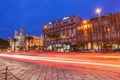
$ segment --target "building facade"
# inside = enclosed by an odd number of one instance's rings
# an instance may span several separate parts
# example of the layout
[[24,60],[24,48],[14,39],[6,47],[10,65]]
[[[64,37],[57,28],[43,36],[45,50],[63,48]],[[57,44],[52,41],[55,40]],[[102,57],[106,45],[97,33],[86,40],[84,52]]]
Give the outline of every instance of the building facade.
[[[61,51],[61,52],[66,51],[78,50],[89,49],[98,50],[107,48],[108,49],[114,49],[119,48],[120,40],[120,13],[115,13],[117,14],[108,14],[104,15],[99,18],[100,17],[93,18],[87,21],[82,20],[80,17],[76,16],[71,16],[66,18],[62,20],[57,20],[52,22],[48,24],[46,24],[45,23],[43,32],[44,34],[44,50],[48,50]],[[56,34],[59,35],[55,38],[56,37],[51,37],[50,34],[54,35]]]
[[35,50],[42,50],[43,48],[43,37],[41,36],[42,37],[36,36],[28,36],[26,37],[31,37],[31,39],[30,40],[26,39],[26,50],[30,50],[28,49]]
[[71,50],[71,45],[77,44],[75,42],[78,40],[75,38],[76,36],[77,25],[80,23],[81,23],[82,20],[79,16],[73,15],[74,16],[66,17],[60,20],[56,20],[52,22],[48,23],[50,24],[46,24],[45,23],[43,32],[44,34],[44,50],[49,50],[63,52],[67,52]]
[[[84,43],[84,48],[87,49],[91,49],[98,50],[106,48],[109,49],[114,49],[119,48],[120,40],[120,13],[115,13],[117,14],[110,14],[104,15],[99,18],[93,18],[85,23],[79,24],[78,28],[81,28],[77,31],[79,35],[79,39],[78,39],[80,43]],[[81,40],[82,39],[84,40]]]
[[22,27],[20,30],[20,34],[18,31],[19,30],[15,30],[14,34],[14,38],[11,38],[9,42],[10,42],[11,50],[14,51],[18,51],[22,49],[25,50],[26,44],[25,36],[24,33],[24,29]]

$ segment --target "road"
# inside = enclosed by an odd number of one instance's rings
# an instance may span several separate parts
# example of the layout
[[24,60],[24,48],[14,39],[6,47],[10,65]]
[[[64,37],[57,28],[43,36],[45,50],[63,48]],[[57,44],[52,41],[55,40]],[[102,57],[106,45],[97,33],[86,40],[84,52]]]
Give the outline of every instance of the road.
[[[32,63],[39,65],[43,65],[50,66],[57,68],[62,69],[73,71],[85,74],[89,74],[90,75],[86,78],[82,78],[79,76],[80,79],[75,79],[71,78],[70,80],[120,80],[120,57],[118,56],[106,56],[102,55],[104,56],[92,55],[93,56],[85,55],[80,55],[79,58],[73,58],[73,56],[68,55],[70,57],[67,57],[67,55],[62,55],[64,57],[59,56],[58,57],[56,53],[56,56],[51,56],[51,55],[49,56],[45,54],[46,55],[42,56],[44,55],[40,56],[41,55],[37,56],[24,55],[14,54],[0,54],[1,59],[2,58],[5,58],[21,61]],[[96,78],[92,76],[97,76],[95,75],[99,76]],[[53,79],[52,77],[52,80],[60,80],[58,79]],[[77,77],[79,74],[76,75],[76,76]],[[68,80],[67,77],[66,80]],[[47,80],[46,78],[45,80]]]

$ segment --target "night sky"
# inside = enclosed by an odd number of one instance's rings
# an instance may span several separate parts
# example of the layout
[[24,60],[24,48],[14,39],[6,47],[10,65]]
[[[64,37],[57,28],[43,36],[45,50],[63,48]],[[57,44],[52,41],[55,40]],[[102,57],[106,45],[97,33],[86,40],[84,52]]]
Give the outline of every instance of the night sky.
[[115,13],[120,12],[120,0],[0,0],[0,37],[6,39],[9,37],[13,37],[14,31],[15,30],[19,30],[21,26],[22,27],[25,29],[25,33],[27,33],[30,35],[35,35],[40,36],[42,33],[42,28],[43,24],[50,23],[48,22],[53,21],[57,19],[61,19],[61,18],[69,16],[73,14],[79,15],[80,16],[84,19],[89,19],[92,17],[96,16],[95,11],[96,8],[99,7],[102,9],[102,14],[109,13]]

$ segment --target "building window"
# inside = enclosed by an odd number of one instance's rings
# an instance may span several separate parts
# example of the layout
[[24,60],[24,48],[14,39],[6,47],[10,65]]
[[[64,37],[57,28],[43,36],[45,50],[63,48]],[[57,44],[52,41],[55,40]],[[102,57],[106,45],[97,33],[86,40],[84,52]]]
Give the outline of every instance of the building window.
[[69,21],[65,21],[64,23],[63,21],[63,24],[67,24],[68,22]]
[[97,35],[93,36],[93,40],[96,40],[97,39],[96,36]]
[[118,36],[120,39],[120,33],[119,31]]
[[106,26],[105,28],[104,26],[104,32],[108,31],[107,30]]
[[60,22],[59,25],[60,27]]
[[105,26],[106,25],[109,24],[109,21],[105,20],[107,21],[104,21]]
[[73,19],[71,19],[71,22],[73,22]]
[[105,34],[105,38],[108,39],[109,35],[107,34]]
[[118,28],[119,32],[120,30],[120,25]]
[[30,42],[33,43],[33,41]]
[[113,25],[111,30],[114,31],[114,27]]
[[116,33],[112,33],[112,38],[116,38]]

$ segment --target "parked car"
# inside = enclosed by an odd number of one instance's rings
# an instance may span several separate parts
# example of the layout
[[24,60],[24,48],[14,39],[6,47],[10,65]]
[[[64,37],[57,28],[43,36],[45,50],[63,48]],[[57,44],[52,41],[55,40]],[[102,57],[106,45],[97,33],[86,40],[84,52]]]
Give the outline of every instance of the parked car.
[[95,51],[90,49],[86,49],[84,50],[83,51],[83,52],[88,53],[94,53]]
[[118,49],[113,50],[113,52],[120,52],[120,48],[116,48]]

